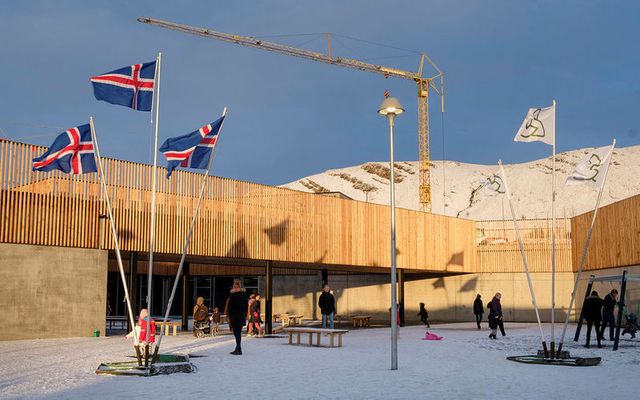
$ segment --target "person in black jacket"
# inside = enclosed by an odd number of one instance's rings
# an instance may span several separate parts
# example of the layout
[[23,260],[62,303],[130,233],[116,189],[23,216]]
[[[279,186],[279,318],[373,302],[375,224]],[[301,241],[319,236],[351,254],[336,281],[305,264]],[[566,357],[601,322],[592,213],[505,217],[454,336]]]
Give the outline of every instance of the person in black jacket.
[[[500,301],[501,297],[501,293],[497,292],[494,296],[488,305],[489,311],[489,324],[491,331],[489,338],[492,339],[497,339],[496,335],[498,326],[503,324],[503,316],[502,309]],[[503,325],[501,327],[502,335],[505,336]]]
[[481,299],[481,295],[477,294],[476,298],[473,305],[473,311],[476,318],[477,328],[481,330],[481,324],[482,318],[484,311],[483,303]]
[[320,295],[318,304],[321,311],[322,317],[322,328],[326,328],[328,319],[330,324],[330,328],[334,329],[335,300],[334,296],[330,292],[330,288],[328,284],[323,285],[323,293]]
[[617,289],[612,289],[610,293],[606,295],[603,301],[602,316],[602,324],[599,335],[603,340],[605,329],[609,324],[609,340],[614,342],[614,328],[616,324],[614,314],[614,309],[617,303],[616,297],[618,293]]
[[420,316],[421,320],[422,323],[425,324],[425,327],[430,328],[430,325],[428,321],[428,313],[425,307],[425,303],[422,303],[422,302],[418,305],[420,306],[419,313],[416,315]]
[[587,322],[586,343],[583,347],[590,348],[590,339],[592,327],[595,325],[595,331],[597,339],[598,347],[602,347],[601,343],[600,326],[600,322],[602,318],[602,311],[603,301],[598,295],[597,291],[592,291],[590,296],[585,299],[583,310],[583,314],[584,318]]
[[241,337],[242,329],[246,322],[246,316],[248,307],[248,303],[246,297],[245,290],[242,286],[240,279],[234,279],[233,286],[230,292],[230,295],[227,301],[227,308],[224,313],[228,316],[229,324],[232,328],[236,343],[236,347],[234,351],[229,354],[242,355],[241,344]]

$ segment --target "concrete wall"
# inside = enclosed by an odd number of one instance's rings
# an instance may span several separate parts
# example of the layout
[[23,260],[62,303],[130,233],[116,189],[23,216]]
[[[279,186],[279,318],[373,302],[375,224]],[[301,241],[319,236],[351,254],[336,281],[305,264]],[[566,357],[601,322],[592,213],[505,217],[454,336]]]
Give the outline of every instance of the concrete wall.
[[106,313],[107,251],[57,247],[7,244],[0,244],[0,340],[92,336],[94,329],[98,329],[104,335]]
[[[501,292],[503,311],[507,321],[529,322],[536,320],[525,273],[489,273],[485,274],[469,274],[427,279],[409,280],[405,283],[405,314],[407,323],[418,323],[417,314],[420,302],[425,302],[432,321],[474,321],[472,307],[476,294],[480,293],[485,306],[496,292]],[[386,275],[329,275],[329,283],[336,298],[338,314],[367,314],[380,321],[387,321],[390,302],[390,278]],[[303,314],[307,318],[321,318],[316,302],[320,293],[321,277],[317,276],[274,276],[274,313],[291,312]],[[543,321],[550,321],[551,311],[551,277],[549,273],[534,273],[531,278]],[[557,273],[556,278],[556,321],[563,322],[567,311],[576,274],[572,273]],[[640,305],[640,284],[634,283],[628,286],[628,304],[632,306],[634,313]],[[583,274],[578,291],[578,296],[571,319],[575,320],[581,306],[589,274]],[[640,274],[640,266],[596,271],[598,275],[618,275],[625,269],[631,274]],[[619,288],[619,283],[597,283],[594,287],[603,298],[614,286]]]

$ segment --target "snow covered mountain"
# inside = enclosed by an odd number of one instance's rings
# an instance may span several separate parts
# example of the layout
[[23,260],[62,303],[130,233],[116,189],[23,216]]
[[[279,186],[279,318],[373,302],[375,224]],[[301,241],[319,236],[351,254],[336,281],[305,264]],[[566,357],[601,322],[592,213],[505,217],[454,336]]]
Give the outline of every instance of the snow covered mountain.
[[[485,178],[499,170],[497,165],[468,164],[454,161],[433,161],[431,165],[432,209],[434,213],[474,220],[507,219],[511,218],[508,202],[501,196],[491,196],[486,189],[479,190]],[[381,204],[389,204],[390,171],[388,162],[371,162],[360,165],[330,170],[285,184],[280,186],[307,192],[340,192],[356,200],[365,201]],[[551,157],[520,164],[505,165],[505,170],[518,218],[550,218],[551,182]],[[598,189],[585,186],[564,186],[565,180],[588,149],[580,149],[556,155],[556,217],[570,217],[592,210],[595,206]],[[640,193],[640,146],[631,146],[614,150],[601,205],[606,205]],[[395,162],[396,186],[396,206],[411,209],[418,209],[418,162]]]

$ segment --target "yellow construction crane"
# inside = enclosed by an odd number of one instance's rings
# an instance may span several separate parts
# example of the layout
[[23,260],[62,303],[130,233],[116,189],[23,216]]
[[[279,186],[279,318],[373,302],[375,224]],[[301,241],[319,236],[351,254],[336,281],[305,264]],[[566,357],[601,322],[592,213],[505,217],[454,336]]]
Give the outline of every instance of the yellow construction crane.
[[[283,54],[343,67],[376,73],[388,77],[394,77],[413,81],[417,84],[418,110],[419,177],[419,194],[420,210],[431,212],[430,157],[429,122],[429,89],[433,88],[441,97],[442,112],[444,112],[444,74],[438,67],[426,54],[422,53],[417,73],[336,56],[332,55],[330,37],[327,33],[328,54],[324,54],[307,50],[270,42],[251,37],[224,33],[205,28],[201,28],[144,17],[139,17],[139,22],[209,38]],[[433,77],[422,77],[425,60],[429,63],[436,73]]]

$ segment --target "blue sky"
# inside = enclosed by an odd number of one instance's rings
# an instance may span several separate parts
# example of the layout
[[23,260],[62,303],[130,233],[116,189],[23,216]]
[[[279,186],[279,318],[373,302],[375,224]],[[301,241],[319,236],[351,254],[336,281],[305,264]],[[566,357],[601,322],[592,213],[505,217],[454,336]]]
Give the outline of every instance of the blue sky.
[[146,16],[323,51],[327,48],[321,36],[274,36],[333,32],[333,54],[416,71],[419,58],[410,52],[347,39],[351,37],[417,52],[426,51],[446,73],[446,107],[444,136],[438,98],[431,100],[431,158],[486,164],[521,162],[550,155],[549,145],[516,143],[511,141],[528,108],[558,102],[557,151],[609,144],[615,136],[620,147],[640,144],[640,128],[637,121],[640,93],[640,54],[638,50],[640,3],[612,1],[300,1],[248,1],[226,2],[198,1],[27,1],[0,2],[0,36],[3,40],[0,68],[0,137],[48,146],[59,131],[85,122],[94,115],[103,155],[143,162],[151,161],[149,115],[94,100],[89,77],[134,63],[152,61],[159,50],[163,52],[160,127],[160,141],[189,132],[217,118],[225,105],[230,109],[216,152],[213,175],[274,185],[330,169],[372,161],[388,161],[388,127],[376,111],[387,89],[402,102],[408,112],[396,121],[396,160],[417,160],[416,89],[414,83],[260,51],[141,24],[135,18]]

